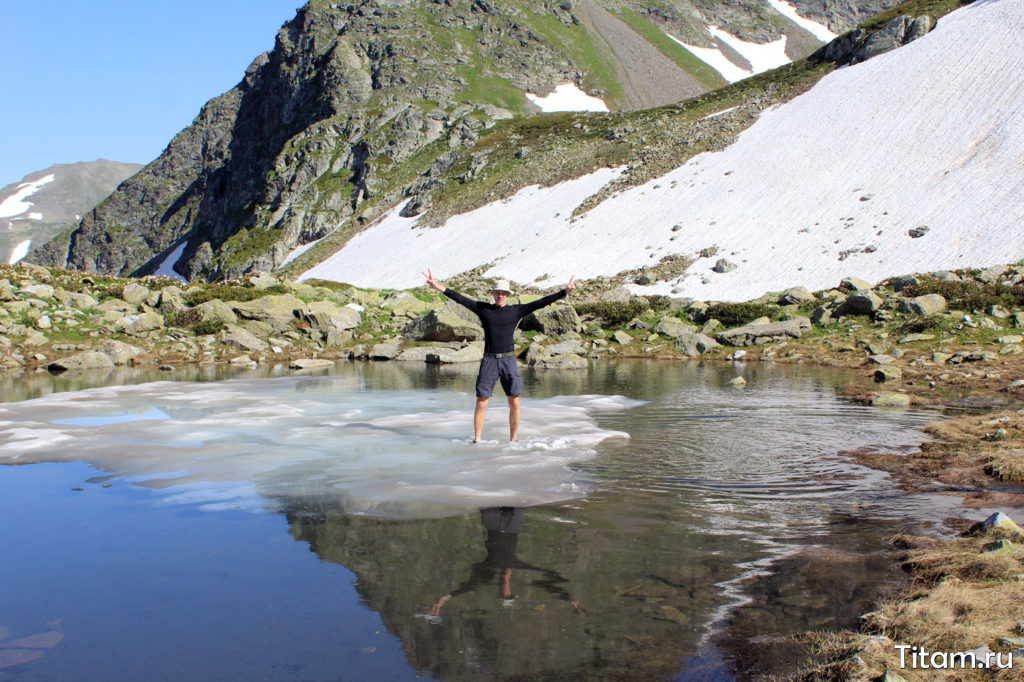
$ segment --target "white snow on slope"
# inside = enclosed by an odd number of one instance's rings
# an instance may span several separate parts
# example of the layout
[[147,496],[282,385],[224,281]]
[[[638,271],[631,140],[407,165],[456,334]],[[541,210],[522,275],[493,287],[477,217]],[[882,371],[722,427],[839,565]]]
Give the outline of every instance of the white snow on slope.
[[813,35],[823,43],[827,43],[839,36],[825,26],[812,20],[803,17],[799,15],[795,7],[790,3],[783,0],[767,0],[765,1],[778,12],[793,22]]
[[690,45],[670,34],[666,33],[669,38],[690,52],[696,57],[716,70],[729,84],[753,75],[751,71],[736,65],[731,61],[717,48],[706,48]]
[[605,112],[609,111],[608,106],[601,99],[589,95],[572,83],[567,83],[556,86],[553,92],[544,98],[529,92],[525,93],[527,98],[541,109],[543,113],[577,111],[596,111]]
[[791,61],[785,52],[787,40],[785,36],[771,42],[763,44],[745,41],[732,35],[716,26],[710,25],[706,28],[719,42],[723,43],[738,53],[751,64],[754,75],[786,64]]
[[27,255],[32,240],[25,240],[16,245],[14,249],[13,249],[9,258],[8,264],[13,265],[17,263]]
[[175,278],[186,282],[185,278],[174,270],[173,266],[181,256],[189,242],[186,240],[177,246],[158,266],[156,270],[153,274],[155,275]]
[[42,187],[55,179],[55,174],[49,174],[37,180],[21,184],[15,193],[10,196],[0,203],[0,218],[4,218],[16,216],[26,212],[30,209],[33,204],[24,200],[36,192]]
[[[980,0],[944,17],[933,32],[900,49],[828,75],[806,94],[766,112],[725,151],[700,155],[661,178],[617,194],[572,223],[568,217],[583,199],[619,174],[609,168],[547,189],[527,188],[511,198],[453,218],[435,230],[414,229],[418,220],[397,218],[397,211],[305,275],[369,286],[407,287],[422,284],[421,270],[429,266],[441,278],[494,261],[486,275],[554,285],[573,275],[592,278],[650,264],[671,253],[693,254],[708,246],[719,246],[716,257],[698,260],[680,283],[664,282],[636,290],[715,300],[744,300],[799,284],[815,289],[835,286],[843,276],[855,275],[873,282],[895,274],[1010,262],[1024,257],[1024,204],[1024,70],[1024,4],[1016,0]],[[709,269],[722,256],[739,266],[721,275]],[[913,240],[907,230],[926,224],[931,230]]]

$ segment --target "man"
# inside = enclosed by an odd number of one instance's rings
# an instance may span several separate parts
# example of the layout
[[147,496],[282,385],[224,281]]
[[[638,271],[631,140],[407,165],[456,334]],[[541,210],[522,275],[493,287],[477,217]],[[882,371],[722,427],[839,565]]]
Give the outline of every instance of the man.
[[485,416],[485,411],[495,384],[499,379],[508,400],[509,408],[510,442],[516,442],[520,416],[519,399],[522,389],[522,381],[515,358],[513,335],[520,320],[530,313],[565,297],[575,289],[576,277],[571,277],[566,289],[544,297],[530,303],[509,305],[507,301],[512,292],[507,280],[498,280],[492,289],[493,303],[474,300],[439,284],[428,269],[424,274],[427,278],[427,284],[473,312],[479,317],[485,333],[484,356],[481,363],[476,384],[476,404],[474,416],[474,443],[480,442]]

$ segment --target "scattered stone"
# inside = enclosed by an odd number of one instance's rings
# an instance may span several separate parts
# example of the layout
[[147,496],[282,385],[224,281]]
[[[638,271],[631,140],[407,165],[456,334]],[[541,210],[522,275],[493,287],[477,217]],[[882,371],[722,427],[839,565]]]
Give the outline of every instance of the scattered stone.
[[28,347],[33,347],[45,345],[49,342],[49,338],[40,332],[34,332],[27,336],[22,343],[23,346]]
[[277,329],[286,326],[295,318],[295,311],[302,309],[305,305],[301,300],[291,295],[286,294],[265,296],[248,302],[232,302],[230,307],[242,318],[272,323]]
[[265,351],[269,348],[269,344],[260,339],[244,328],[234,325],[228,325],[226,329],[221,332],[220,341],[226,345],[239,348],[251,352],[261,352]]
[[150,332],[164,328],[164,320],[162,316],[153,312],[146,313],[124,317],[114,323],[114,329],[134,337],[144,336]]
[[49,364],[46,368],[52,373],[61,373],[65,371],[95,369],[112,368],[114,364],[111,358],[107,355],[98,351],[85,351],[75,355],[55,361]]
[[912,238],[919,238],[924,236],[929,230],[929,226],[920,226],[908,230],[908,235]]
[[536,311],[523,318],[520,327],[526,331],[537,331],[549,335],[555,334],[559,335],[582,330],[582,324],[578,315],[572,306],[565,304],[554,304]]
[[985,283],[995,283],[1009,271],[1009,266],[1004,264],[990,267],[982,271],[978,276],[979,280]]
[[828,325],[832,318],[831,310],[823,306],[819,306],[811,313],[811,319],[814,324],[821,326]]
[[899,344],[904,344],[932,340],[935,338],[935,334],[924,333],[913,333],[901,337],[898,341]]
[[115,366],[125,365],[133,358],[138,356],[144,354],[143,350],[130,344],[115,340],[104,340],[98,345],[98,350],[108,356],[113,362]]
[[315,369],[329,367],[333,367],[336,363],[332,360],[317,358],[301,358],[292,360],[289,364],[289,368],[302,370]]
[[693,326],[677,318],[672,317],[668,317],[661,320],[653,329],[654,332],[660,334],[673,338],[678,338],[686,334],[691,334],[695,331]]
[[122,286],[121,298],[128,303],[135,305],[144,302],[151,292],[147,287],[134,283],[129,283]]
[[715,335],[716,340],[724,345],[739,346],[761,345],[765,343],[785,340],[791,338],[799,338],[802,334],[802,327],[799,320],[789,320],[766,324],[750,324],[725,331]]
[[900,368],[896,367],[889,367],[881,367],[873,373],[873,380],[877,383],[899,383],[902,379],[902,372]]
[[984,520],[970,527],[968,531],[970,535],[997,529],[1005,532],[1024,537],[1024,529],[1019,525],[1010,517],[1002,512],[995,512]]
[[688,331],[675,338],[675,348],[682,353],[690,357],[694,357],[705,353],[714,348],[720,347],[720,344],[713,338],[702,333],[697,333]]
[[841,315],[871,315],[881,309],[884,303],[883,299],[870,290],[858,290],[848,296],[843,303],[838,306],[837,313]]
[[457,350],[443,350],[440,352],[427,354],[425,361],[431,364],[450,364],[478,362],[483,358],[483,342],[474,342],[461,349]]
[[240,355],[230,360],[229,364],[236,367],[240,367],[255,368],[258,363],[247,355]]
[[446,342],[455,341],[474,341],[483,338],[483,328],[475,321],[469,320],[457,313],[452,306],[457,305],[453,303],[433,310],[409,324],[401,332],[404,337],[422,341]]
[[946,300],[940,294],[927,294],[910,299],[901,299],[899,303],[899,308],[900,312],[926,316],[938,314],[945,310],[947,305]]
[[814,295],[805,287],[799,286],[788,289],[781,294],[778,299],[778,304],[785,305],[798,304],[815,300]]
[[729,381],[729,384],[735,388],[744,388],[747,383],[743,376],[739,376],[735,377]]
[[361,313],[349,307],[340,307],[329,301],[315,301],[304,306],[299,312],[299,316],[309,324],[311,328],[326,334],[332,331],[345,331],[357,327],[361,321]]
[[719,273],[724,273],[729,272],[736,269],[737,266],[735,264],[724,258],[718,260],[712,268],[713,271]]
[[845,292],[864,291],[870,290],[872,288],[870,284],[864,280],[856,277],[846,277],[841,280],[838,289]]
[[372,360],[393,360],[399,355],[401,348],[401,339],[393,339],[387,341],[375,344],[368,353],[368,357]]
[[1001,539],[985,543],[982,548],[982,553],[995,553],[1011,555],[1017,555],[1024,554],[1024,548],[1021,547],[1006,539]]
[[905,408],[910,406],[911,398],[909,395],[900,393],[882,393],[873,397],[870,402],[871,406],[884,407]]
[[917,285],[921,283],[917,277],[911,275],[899,276],[893,280],[893,287],[894,291],[899,292],[911,286]]
[[1000,305],[991,305],[986,311],[988,315],[1000,319],[1006,319],[1011,317],[1011,313],[1007,309]]
[[884,365],[888,365],[894,362],[895,360],[892,356],[881,354],[877,354],[869,357],[867,362],[870,364]]
[[30,297],[46,299],[53,299],[55,290],[52,286],[45,284],[34,284],[25,287],[15,292],[22,297]]
[[272,275],[266,272],[260,272],[255,275],[250,277],[249,280],[250,284],[257,290],[261,291],[267,289],[280,283],[278,279]]
[[617,330],[612,335],[614,340],[618,343],[623,346],[628,345],[634,341],[633,337],[628,333],[623,330]]

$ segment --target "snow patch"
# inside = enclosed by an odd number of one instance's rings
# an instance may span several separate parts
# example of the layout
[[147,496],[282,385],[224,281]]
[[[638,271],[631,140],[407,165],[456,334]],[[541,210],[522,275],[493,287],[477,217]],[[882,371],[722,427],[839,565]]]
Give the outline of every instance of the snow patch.
[[17,263],[27,255],[31,243],[30,239],[21,242],[13,249],[9,258],[8,264],[13,265]]
[[43,221],[43,214],[38,212],[32,212],[28,214],[28,219],[30,220]]
[[799,15],[795,7],[790,3],[783,0],[766,0],[775,10],[796,24],[810,33],[821,42],[826,43],[830,42],[839,36],[822,24],[803,17]]
[[690,52],[696,57],[713,68],[730,84],[753,75],[751,71],[736,65],[731,61],[717,48],[705,48],[687,44],[670,34],[666,33],[669,38]]
[[156,270],[153,274],[159,276],[171,277],[186,282],[185,278],[174,270],[173,266],[181,256],[188,244],[187,239],[177,246],[158,266]]
[[607,105],[600,99],[589,95],[572,83],[567,83],[556,86],[552,93],[544,97],[539,96],[529,92],[525,93],[527,98],[541,109],[543,113],[574,111],[588,111],[605,112],[609,111]]
[[16,192],[0,203],[0,218],[12,217],[27,212],[33,204],[24,200],[36,192],[42,187],[55,179],[55,174],[49,174],[39,179],[19,185]]
[[787,41],[785,35],[772,42],[762,44],[745,41],[713,25],[708,25],[707,29],[717,40],[731,48],[749,62],[755,75],[784,65],[791,61],[785,52]]

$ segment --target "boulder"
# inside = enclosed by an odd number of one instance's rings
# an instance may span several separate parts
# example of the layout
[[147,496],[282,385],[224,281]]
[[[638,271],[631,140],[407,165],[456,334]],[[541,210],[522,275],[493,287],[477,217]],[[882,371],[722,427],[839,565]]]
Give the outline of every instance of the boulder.
[[900,312],[925,316],[930,315],[938,314],[946,309],[946,300],[939,294],[928,294],[909,299],[901,299],[898,305]]
[[623,330],[618,330],[613,333],[612,337],[615,341],[621,345],[627,345],[633,342],[633,337],[628,333]]
[[660,334],[674,338],[678,338],[686,334],[692,334],[696,331],[693,325],[688,324],[677,318],[671,317],[662,319],[654,328],[653,331]]
[[55,361],[49,364],[47,368],[51,373],[60,373],[65,371],[110,368],[114,367],[114,361],[107,355],[98,351],[86,351]]
[[1010,270],[1009,266],[1004,264],[1005,265],[998,265],[985,269],[978,275],[978,279],[985,283],[994,283],[998,281]]
[[855,277],[847,277],[842,279],[838,288],[839,290],[844,292],[867,291],[871,289],[871,285],[865,280]]
[[777,302],[782,305],[799,304],[815,300],[814,295],[806,287],[798,286],[786,290],[779,296]]
[[46,284],[31,284],[17,291],[17,295],[26,298],[36,298],[52,300],[55,292],[54,287]]
[[287,326],[295,317],[295,312],[306,305],[299,299],[289,294],[265,296],[248,302],[237,302],[231,304],[232,309],[242,318],[270,322],[277,328]]
[[968,532],[972,533],[983,532],[998,529],[1016,535],[1024,537],[1024,529],[1011,518],[1007,515],[1001,512],[995,512],[983,521],[971,527]]
[[912,275],[905,275],[895,278],[893,281],[893,285],[894,291],[899,292],[911,286],[914,286],[920,284],[920,280],[916,277]]
[[122,313],[133,312],[137,310],[137,306],[131,304],[121,299],[113,298],[105,301],[96,306],[96,310],[103,312],[117,312]]
[[98,301],[92,296],[85,293],[80,293],[72,292],[68,294],[68,301],[66,305],[76,309],[83,310],[96,307]]
[[680,352],[691,357],[695,357],[721,345],[714,339],[702,333],[696,333],[691,331],[677,337],[674,344],[676,349]]
[[744,388],[747,383],[744,377],[740,376],[734,378],[729,380],[729,384],[735,388]]
[[729,260],[723,258],[718,260],[712,268],[713,271],[719,273],[724,273],[729,272],[735,270],[737,266]]
[[899,393],[882,393],[873,397],[870,402],[871,406],[886,407],[894,407],[905,408],[910,406],[911,400],[910,395]]
[[398,339],[392,339],[374,345],[368,353],[368,357],[373,360],[393,360],[398,356],[401,350],[401,341]]
[[114,323],[114,330],[122,332],[130,336],[143,336],[153,331],[164,328],[164,320],[162,316],[156,313],[150,312],[141,314],[131,315],[122,318]]
[[260,272],[248,278],[250,283],[256,290],[262,291],[280,283],[278,279],[272,275],[266,272]]
[[291,361],[288,366],[292,369],[306,370],[307,369],[315,369],[329,367],[333,367],[336,363],[332,360],[317,358],[300,358]]
[[902,379],[902,373],[899,367],[884,366],[880,367],[874,372],[873,377],[875,383],[899,383]]
[[715,339],[722,344],[733,346],[746,346],[784,340],[791,338],[799,338],[802,334],[802,327],[799,320],[789,320],[765,324],[750,324],[724,331],[716,335]]
[[832,318],[832,314],[830,310],[823,306],[817,306],[810,316],[813,323],[822,326],[829,324]]
[[474,341],[483,338],[483,328],[476,322],[472,322],[457,314],[449,305],[440,308],[436,308],[411,323],[402,330],[402,336],[416,340],[445,342],[454,341]]
[[214,299],[195,306],[190,310],[190,315],[198,317],[197,321],[207,322],[216,321],[222,322],[226,324],[236,324],[238,321],[238,317],[230,307],[220,299]]
[[837,309],[838,314],[843,315],[870,315],[874,313],[882,307],[884,302],[883,299],[870,290],[858,290],[848,296],[842,304]]
[[916,342],[933,340],[936,336],[934,334],[926,333],[912,333],[901,337],[898,341],[899,344],[904,344]]
[[352,308],[345,306],[340,307],[329,301],[314,301],[300,309],[299,316],[308,323],[310,327],[326,334],[331,330],[344,331],[357,327],[361,321],[361,316],[359,312]]
[[428,354],[425,361],[432,364],[453,364],[460,363],[479,362],[483,356],[483,342],[474,342],[459,350],[446,349],[442,349],[441,352]]
[[128,283],[123,286],[121,292],[121,298],[125,301],[132,304],[137,305],[145,301],[150,293],[149,289],[142,285],[135,283]]
[[221,332],[220,341],[228,346],[236,347],[249,352],[261,352],[265,351],[269,348],[269,344],[260,339],[244,328],[234,325],[228,325],[226,329]]
[[385,298],[380,307],[388,308],[394,316],[414,318],[427,313],[436,304],[429,302],[421,301],[413,295],[407,292],[392,294]]
[[119,341],[113,340],[105,340],[98,345],[98,350],[111,358],[113,364],[118,366],[127,364],[132,358],[144,354],[144,350],[133,345]]
[[549,335],[556,335],[571,332],[581,332],[582,324],[574,308],[567,304],[554,304],[533,312],[523,318],[520,325],[522,329],[529,331],[537,331]]

